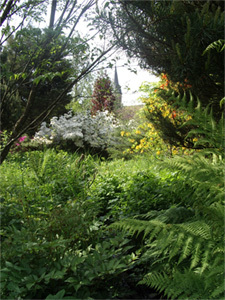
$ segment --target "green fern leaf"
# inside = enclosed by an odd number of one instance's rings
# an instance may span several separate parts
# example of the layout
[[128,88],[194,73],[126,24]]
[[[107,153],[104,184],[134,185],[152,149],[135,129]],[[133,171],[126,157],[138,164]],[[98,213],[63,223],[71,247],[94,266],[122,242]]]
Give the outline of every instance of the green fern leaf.
[[225,295],[224,288],[225,290],[224,286],[224,282],[222,282],[220,286],[216,287],[211,294],[211,297],[214,299],[220,299],[218,298],[224,299],[225,297]]
[[189,256],[192,249],[193,238],[194,237],[188,236],[183,247],[181,256],[180,257],[178,263],[179,264],[185,259]]
[[201,243],[199,242],[197,242],[194,247],[192,255],[190,269],[192,269],[197,266],[200,260],[201,252]]
[[209,261],[211,249],[211,244],[210,242],[204,251],[203,256],[202,262],[201,260],[201,265],[202,265],[200,269],[200,274],[201,274],[207,269],[209,265]]
[[171,249],[169,257],[169,261],[174,257],[180,252],[181,248],[183,245],[184,240],[185,236],[183,232],[180,232],[178,235],[176,242],[176,246]]
[[[150,242],[157,236],[158,236],[162,229],[163,228],[159,226],[155,226],[155,227],[152,231],[148,241]],[[149,228],[146,228],[144,236],[144,239],[148,234],[149,236],[150,230]]]
[[197,222],[187,223],[186,223],[178,225],[179,227],[183,229],[188,233],[196,236],[202,238],[206,239],[210,239],[211,235],[210,232],[210,228],[207,224],[202,221],[195,221]]
[[218,39],[220,40],[215,41],[208,46],[204,51],[202,55],[206,54],[208,51],[216,49],[215,50],[218,52],[222,52],[225,48],[225,41],[222,39]]

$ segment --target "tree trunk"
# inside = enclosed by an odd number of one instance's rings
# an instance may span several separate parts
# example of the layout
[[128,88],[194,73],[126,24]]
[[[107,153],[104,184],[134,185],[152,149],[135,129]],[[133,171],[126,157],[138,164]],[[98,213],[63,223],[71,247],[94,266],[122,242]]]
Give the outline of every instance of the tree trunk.
[[53,29],[55,17],[57,2],[57,0],[52,0],[51,13],[50,17],[50,21],[49,28],[52,29]]
[[14,140],[10,140],[10,142],[8,142],[6,146],[5,146],[1,152],[0,157],[0,164],[4,163],[3,162],[6,158],[10,150],[12,145],[14,142]]

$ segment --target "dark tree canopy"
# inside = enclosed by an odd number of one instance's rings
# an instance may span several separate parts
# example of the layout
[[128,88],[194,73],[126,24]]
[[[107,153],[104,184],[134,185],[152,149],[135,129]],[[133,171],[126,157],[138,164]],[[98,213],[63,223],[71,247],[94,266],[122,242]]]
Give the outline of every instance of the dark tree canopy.
[[[14,125],[25,108],[34,79],[39,76],[40,80],[38,88],[35,93],[35,97],[29,109],[29,115],[23,126],[26,126],[30,122],[44,110],[48,107],[52,100],[56,98],[60,91],[65,88],[70,81],[70,77],[73,70],[71,60],[65,58],[71,50],[72,46],[74,49],[79,40],[72,39],[66,51],[59,53],[56,51],[65,43],[65,36],[61,35],[51,43],[49,43],[44,49],[43,44],[46,44],[46,32],[38,28],[29,27],[17,32],[16,36],[10,38],[1,55],[1,67],[2,71],[1,78],[1,130],[6,130],[11,131]],[[64,97],[64,98],[48,117],[48,119],[54,115],[62,114],[66,112],[65,105],[71,101],[70,90]],[[33,134],[37,128],[34,125],[28,133]],[[84,49],[80,49],[79,57],[82,57],[82,53]],[[51,51],[56,53],[50,54]]]
[[204,55],[203,52],[210,43],[224,38],[224,5],[223,1],[197,1],[181,0],[167,1],[163,0],[159,1],[138,1],[118,0],[117,5],[113,4],[109,6],[109,10],[102,13],[101,22],[109,25],[115,38],[121,47],[126,50],[129,56],[138,58],[142,67],[151,69],[157,74],[166,73],[170,81],[183,83],[188,82],[192,87],[192,92],[201,99],[204,107],[211,103],[215,112],[220,111],[219,102],[222,98],[224,93],[223,87],[224,69],[224,55],[213,50]]

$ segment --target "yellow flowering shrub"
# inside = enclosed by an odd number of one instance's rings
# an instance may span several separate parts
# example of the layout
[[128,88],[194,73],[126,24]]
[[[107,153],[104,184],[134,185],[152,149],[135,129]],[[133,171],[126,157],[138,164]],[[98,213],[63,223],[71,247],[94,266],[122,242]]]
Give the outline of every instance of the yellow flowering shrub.
[[[161,80],[153,89],[152,84],[145,82],[139,89],[146,94],[139,98],[145,105],[142,111],[143,119],[142,117],[143,122],[139,126],[128,133],[128,132],[121,131],[121,136],[130,136],[129,140],[132,144],[130,148],[123,152],[125,153],[142,153],[149,152],[156,155],[167,155],[186,154],[190,154],[191,151],[183,147],[178,147],[172,146],[161,138],[159,130],[145,117],[148,114],[153,114],[157,111],[161,112],[162,117],[167,118],[171,121],[171,123],[177,126],[181,125],[185,121],[186,121],[192,117],[184,112],[179,111],[175,111],[160,95],[158,91],[162,89],[167,89],[171,88],[168,80],[165,74],[162,74]],[[184,88],[188,88],[188,85]],[[176,85],[179,86],[179,83]]]

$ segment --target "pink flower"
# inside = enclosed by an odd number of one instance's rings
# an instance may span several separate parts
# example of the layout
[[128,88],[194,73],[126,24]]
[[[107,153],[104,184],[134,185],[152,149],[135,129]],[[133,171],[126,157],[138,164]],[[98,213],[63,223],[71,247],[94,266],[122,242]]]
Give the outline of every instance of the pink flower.
[[27,136],[24,136],[19,138],[19,142],[23,142]]
[[20,144],[18,143],[14,144],[17,146],[20,146]]

